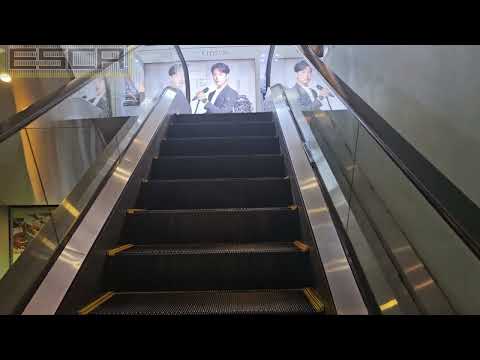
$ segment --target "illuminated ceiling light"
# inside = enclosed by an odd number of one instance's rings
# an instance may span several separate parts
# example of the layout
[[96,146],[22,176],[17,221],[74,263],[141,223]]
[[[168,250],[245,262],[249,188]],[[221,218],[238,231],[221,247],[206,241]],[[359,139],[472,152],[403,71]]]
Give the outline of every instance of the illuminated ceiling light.
[[12,79],[10,75],[6,73],[1,73],[0,76],[0,80],[7,83],[11,82]]

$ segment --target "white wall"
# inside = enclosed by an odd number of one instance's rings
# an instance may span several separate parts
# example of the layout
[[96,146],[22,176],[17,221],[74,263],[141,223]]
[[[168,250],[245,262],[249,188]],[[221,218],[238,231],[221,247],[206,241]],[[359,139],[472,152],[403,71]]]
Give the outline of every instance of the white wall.
[[480,162],[478,158],[480,154],[480,102],[477,97],[480,92],[480,46],[341,46],[330,47],[326,62],[334,72],[371,106],[392,126],[470,198],[480,207],[480,189],[478,178],[480,174]]

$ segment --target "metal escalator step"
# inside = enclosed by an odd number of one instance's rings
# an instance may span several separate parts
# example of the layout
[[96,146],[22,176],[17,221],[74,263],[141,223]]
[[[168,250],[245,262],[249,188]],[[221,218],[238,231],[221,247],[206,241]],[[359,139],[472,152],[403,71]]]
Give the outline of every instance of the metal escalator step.
[[311,282],[311,276],[309,266],[309,254],[301,250],[292,242],[286,243],[271,243],[239,244],[224,243],[210,244],[166,244],[134,246],[108,258],[105,275],[108,288],[123,291],[190,290],[228,289],[297,288],[308,286]]
[[275,127],[273,122],[247,121],[249,122],[209,122],[187,123],[173,123],[168,127],[167,138],[208,137],[226,137],[249,136],[275,136]]
[[235,179],[231,178],[223,179],[197,179],[153,180],[146,183],[142,183],[137,202],[135,207],[145,209],[196,209],[219,208],[255,208],[288,206],[292,204],[292,197],[289,178],[253,178]]
[[132,292],[116,293],[108,300],[93,310],[90,314],[97,315],[200,315],[269,314],[312,314],[319,313],[308,300],[303,289],[261,289],[257,290],[231,291],[200,291],[178,292]]
[[298,210],[285,207],[278,208],[231,209],[165,210],[143,210],[127,215],[122,238],[123,243],[145,244],[158,243],[169,241],[177,243],[188,242],[210,243],[219,242],[230,242],[235,243],[281,241],[293,241],[300,238]]
[[282,155],[224,155],[216,156],[212,155],[208,156],[162,156],[152,161],[150,179],[170,179],[193,178],[227,178],[231,177],[235,178],[256,177],[285,177],[285,169]]
[[234,113],[212,114],[179,114],[172,116],[171,124],[172,123],[203,122],[216,121],[232,121],[241,122],[256,121],[260,122],[265,121],[273,121],[273,114],[270,112],[261,112],[259,113]]
[[244,137],[209,137],[187,138],[168,138],[163,140],[160,145],[160,155],[165,156],[172,155],[181,156],[192,155],[190,156],[217,155],[221,154],[226,155],[268,154],[280,154],[280,147],[278,137],[266,136],[246,136]]
[[305,252],[296,245],[295,242],[282,242],[277,244],[265,243],[261,243],[233,244],[229,243],[207,244],[177,244],[177,243],[149,245],[134,245],[127,248],[126,246],[120,251],[111,256],[123,255],[121,256],[134,256],[143,255],[154,256],[187,255],[229,254],[233,255],[242,254],[256,254],[267,253],[271,254],[284,253],[290,253],[300,251]]

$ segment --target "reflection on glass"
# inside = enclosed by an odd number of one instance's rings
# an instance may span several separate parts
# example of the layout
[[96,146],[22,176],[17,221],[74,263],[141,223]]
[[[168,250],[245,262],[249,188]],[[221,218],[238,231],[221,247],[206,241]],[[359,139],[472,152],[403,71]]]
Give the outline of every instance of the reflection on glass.
[[[0,162],[2,170],[10,176],[1,177],[0,205],[0,276],[7,274],[12,264],[25,270],[24,284],[34,280],[42,264],[36,264],[39,268],[22,268],[22,258],[36,256],[46,243],[57,244],[62,241],[74,222],[84,210],[91,196],[113,164],[112,158],[119,155],[120,150],[131,138],[131,132],[138,128],[136,116],[144,110],[144,63],[133,53],[134,61],[127,72],[108,75],[106,71],[94,74],[91,80],[17,133],[0,143]],[[48,259],[54,249],[42,253],[42,258]],[[40,242],[39,234],[43,234]]]
[[10,207],[9,221],[10,223],[10,264],[13,264],[23,252],[27,246],[39,232],[42,227],[50,218],[52,211],[57,207],[41,206],[34,206],[30,207]]
[[344,106],[337,96],[328,90],[321,75],[299,54],[295,47],[278,47],[272,66],[272,84],[281,84],[304,138],[327,189],[381,313],[390,314],[431,314],[474,313],[480,306],[480,298],[477,283],[480,264],[457,236],[371,136],[354,114]]
[[326,89],[317,84],[315,90],[312,86],[312,68],[305,60],[301,60],[294,65],[294,71],[296,74],[296,82],[292,89],[296,91],[297,97],[297,102],[301,109],[308,111],[319,110],[324,106],[324,102],[326,102],[331,110],[331,106],[328,97],[333,97],[333,95]]
[[[300,109],[304,111],[322,111],[345,110],[346,108],[341,101],[337,98],[335,94],[329,91],[323,78],[305,59],[295,46],[276,46],[272,64],[271,77],[271,85],[280,84],[285,88],[291,90],[294,94],[291,98]],[[264,109],[267,111],[272,111],[272,103],[269,88],[264,103]]]
[[90,104],[96,107],[101,110],[103,116],[106,117],[110,115],[111,111],[109,102],[107,98],[106,83],[104,78],[97,78],[88,86],[84,90],[84,94],[76,94],[77,97],[81,96],[80,98],[87,101]]
[[173,113],[182,114],[191,113],[190,105],[189,104],[184,93],[185,89],[185,79],[183,67],[181,63],[176,63],[171,66],[168,70],[169,80],[169,86],[177,89],[177,94],[173,104]]

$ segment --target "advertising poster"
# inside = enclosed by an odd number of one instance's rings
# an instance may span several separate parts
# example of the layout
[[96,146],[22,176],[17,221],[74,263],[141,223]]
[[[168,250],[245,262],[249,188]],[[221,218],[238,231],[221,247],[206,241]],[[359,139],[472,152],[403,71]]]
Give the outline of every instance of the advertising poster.
[[23,252],[40,230],[45,223],[49,220],[53,211],[57,207],[53,206],[35,206],[31,207],[12,207],[9,209],[10,227],[10,254],[11,264],[13,264]]
[[[300,65],[303,63],[307,64],[301,56],[297,58],[275,58],[272,64],[271,75],[271,84],[282,84],[286,89],[290,89],[298,93],[300,106],[306,105],[306,108],[309,108],[308,104],[313,102],[307,98],[311,97],[306,91],[313,92],[313,98],[320,97],[314,109],[323,111],[346,110],[345,106],[335,95],[328,91],[325,82],[319,73],[310,66]],[[266,110],[271,111],[272,105],[267,97],[265,104]]]
[[[229,91],[235,100],[228,110],[228,112],[256,112],[256,106],[255,60],[239,60],[230,59],[228,60],[202,61],[192,61],[188,62],[192,98],[200,91],[205,93],[207,99],[214,103],[220,104],[219,107],[222,107],[222,97],[225,93],[224,87],[227,86]],[[201,114],[209,112],[204,102],[192,100],[191,103],[192,113]],[[225,83],[219,84],[216,80],[216,76],[212,72],[212,68],[215,64],[219,64],[223,65],[225,69],[219,68],[226,78]],[[219,90],[220,94],[216,94]]]
[[[202,92],[206,99],[210,100],[225,112],[256,112],[256,77],[254,60],[230,59],[231,60],[193,61],[188,61],[191,101],[189,105],[188,113],[203,114],[209,111],[205,108],[206,102],[200,101],[196,98],[196,92]],[[177,62],[169,62],[167,63],[150,63],[145,65],[145,95],[150,98],[159,93],[167,86],[179,88],[185,97],[186,92],[182,66]],[[220,84],[212,73],[212,66],[219,63],[224,64],[224,81]],[[226,99],[232,99],[231,104]]]

